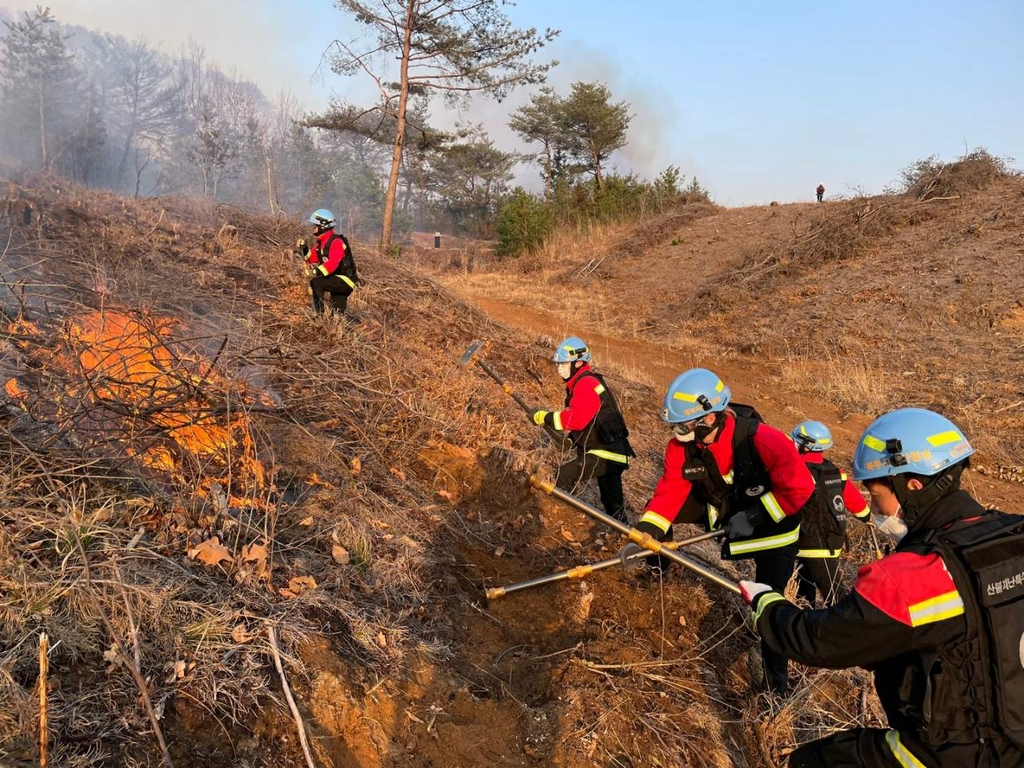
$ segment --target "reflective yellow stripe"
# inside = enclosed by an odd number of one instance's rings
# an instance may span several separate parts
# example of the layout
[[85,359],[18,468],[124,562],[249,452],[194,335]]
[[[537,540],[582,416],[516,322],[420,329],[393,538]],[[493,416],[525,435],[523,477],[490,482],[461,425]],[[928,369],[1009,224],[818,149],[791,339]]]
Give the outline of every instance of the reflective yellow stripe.
[[596,394],[600,395],[606,391],[606,389],[602,384],[598,383],[594,390]]
[[340,278],[353,289],[355,289],[355,283],[348,277],[343,275],[339,275]]
[[759,596],[756,602],[757,607],[752,616],[754,627],[756,628],[760,618],[767,606],[773,603],[781,601],[785,601],[785,597],[777,592],[769,592]]
[[629,463],[629,458],[625,455],[601,449],[593,449],[586,452],[588,454],[611,461],[627,464]]
[[709,529],[716,529],[719,516],[719,510],[714,506],[708,503],[707,510],[709,525]]
[[902,743],[898,732],[893,730],[889,730],[886,735],[886,742],[898,763],[904,768],[927,768],[924,763],[917,759]]
[[781,522],[786,516],[784,510],[782,509],[773,493],[770,491],[760,497],[761,501],[771,517],[776,522]]
[[555,430],[559,431],[563,431],[563,428],[561,418],[561,411],[557,411],[553,413],[553,426]]
[[845,472],[841,472],[840,475],[842,480],[847,480],[848,478],[847,474]]
[[912,626],[915,627],[964,614],[964,604],[958,592],[954,590],[949,592],[919,603],[909,606],[909,613]]
[[323,265],[319,265],[314,269],[322,275],[320,276],[327,277],[328,273],[326,269]]
[[773,536],[756,539],[751,539],[738,542],[729,542],[729,554],[741,554],[783,547],[797,542],[799,538],[799,525],[793,531]]
[[659,528],[662,532],[667,533],[668,529],[670,528],[671,524],[668,520],[657,513],[647,510],[638,522],[647,522],[652,524]]
[[688,393],[678,391],[673,394],[673,398],[679,400],[686,402],[695,403],[697,400],[697,395],[692,395]]
[[878,452],[884,453],[886,448],[885,442],[871,435],[866,435],[863,440],[863,444],[869,448]]
[[958,441],[962,439],[961,435],[955,430],[951,430],[933,435],[926,438],[929,443],[935,447],[940,447]]
[[841,549],[802,549],[797,552],[797,557],[804,558],[838,558],[841,553]]
[[866,507],[862,512],[858,513],[853,513],[855,517],[859,520],[865,520],[869,519],[870,515],[870,508]]

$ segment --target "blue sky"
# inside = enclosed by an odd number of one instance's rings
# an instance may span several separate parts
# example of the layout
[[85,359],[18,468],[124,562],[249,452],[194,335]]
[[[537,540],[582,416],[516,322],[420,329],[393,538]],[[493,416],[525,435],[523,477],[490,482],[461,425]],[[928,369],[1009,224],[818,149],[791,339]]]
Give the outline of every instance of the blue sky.
[[[934,153],[948,159],[978,145],[1024,164],[1024,5],[1020,0],[963,2],[677,2],[665,0],[521,0],[508,13],[519,26],[559,27],[563,35],[545,53],[562,61],[550,80],[562,92],[575,80],[603,80],[635,109],[630,145],[614,162],[618,170],[653,175],[670,163],[700,177],[718,202],[729,205],[808,199],[820,180],[831,195],[881,191],[911,161]],[[372,93],[359,78],[328,77],[316,82],[309,80],[324,46],[335,37],[352,37],[357,27],[326,0],[224,0],[213,5],[205,0],[48,0],[60,20],[146,38],[171,53],[191,35],[204,44],[220,65],[253,79],[271,94],[290,87],[311,109],[321,108],[331,93],[360,102]],[[458,118],[483,123],[504,148],[522,148],[504,126],[509,111],[529,97],[524,91],[500,106],[486,101],[456,115],[437,113],[442,125]],[[8,8],[34,7],[36,0],[0,0]],[[536,172],[523,169],[521,181],[536,184]]]

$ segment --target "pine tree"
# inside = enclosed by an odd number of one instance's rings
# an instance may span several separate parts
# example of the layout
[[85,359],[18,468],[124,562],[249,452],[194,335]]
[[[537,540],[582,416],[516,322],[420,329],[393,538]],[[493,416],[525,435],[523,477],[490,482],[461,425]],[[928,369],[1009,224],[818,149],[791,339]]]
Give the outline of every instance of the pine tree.
[[31,12],[26,12],[20,22],[4,22],[9,32],[0,43],[0,133],[4,138],[8,153],[40,168],[50,170],[61,155],[69,138],[74,132],[76,112],[74,104],[79,95],[76,88],[80,75],[66,46],[67,37],[57,30],[49,9],[38,8]]

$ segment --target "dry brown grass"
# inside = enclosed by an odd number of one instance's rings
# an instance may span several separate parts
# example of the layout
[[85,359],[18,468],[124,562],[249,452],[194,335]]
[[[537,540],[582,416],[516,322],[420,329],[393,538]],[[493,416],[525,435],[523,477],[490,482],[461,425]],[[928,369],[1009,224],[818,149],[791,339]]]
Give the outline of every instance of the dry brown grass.
[[[139,639],[139,664],[157,713],[197,709],[218,732],[249,726],[276,697],[263,625],[277,625],[290,672],[301,680],[312,674],[295,651],[313,635],[329,631],[339,652],[381,671],[401,667],[409,657],[440,654],[444,644],[429,578],[444,517],[409,510],[449,508],[434,486],[414,476],[425,445],[470,443],[499,429],[465,420],[467,402],[482,407],[501,393],[480,397],[474,379],[459,375],[454,360],[478,329],[467,311],[451,315],[451,304],[435,287],[390,264],[377,275],[370,257],[365,268],[370,281],[352,305],[374,307],[358,331],[340,320],[312,318],[298,273],[284,247],[297,234],[289,226],[187,201],[130,201],[75,189],[56,192],[43,181],[41,189],[10,188],[11,210],[30,204],[34,222],[17,230],[7,248],[8,314],[0,355],[8,383],[0,435],[6,505],[0,542],[0,643],[1,648],[0,760],[31,753],[33,720],[26,698],[34,676],[33,639],[44,628],[52,639],[51,676],[65,684],[51,701],[52,758],[61,765],[98,764],[124,749],[145,753],[154,748],[131,676],[108,659],[112,639],[97,615],[97,604],[128,649]],[[131,317],[131,344],[67,329],[94,315],[102,328]],[[185,556],[188,550],[216,536],[232,559],[206,569]],[[422,325],[419,317],[447,315],[458,325]],[[287,593],[295,577],[311,578],[316,588]],[[171,751],[179,756],[194,747],[176,732]],[[84,582],[84,553],[94,574],[92,593]],[[265,547],[264,559],[244,560],[251,547]],[[123,359],[116,369],[103,362],[116,353]],[[90,693],[82,694],[70,679],[85,681]],[[61,261],[46,260],[60,241]]]
[[867,413],[872,414],[882,413],[894,405],[894,393],[888,385],[885,370],[881,365],[852,355],[843,357],[828,354],[822,359],[791,357],[784,360],[778,368],[778,385],[785,391],[800,391],[825,400],[838,407],[844,419],[853,414]]

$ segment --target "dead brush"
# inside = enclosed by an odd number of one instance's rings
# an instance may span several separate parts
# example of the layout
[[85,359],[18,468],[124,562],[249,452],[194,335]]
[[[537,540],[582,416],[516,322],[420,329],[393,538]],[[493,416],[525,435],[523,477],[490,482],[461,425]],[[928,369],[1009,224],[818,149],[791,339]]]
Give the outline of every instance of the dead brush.
[[935,155],[913,163],[901,172],[904,194],[922,202],[931,200],[956,199],[985,188],[994,182],[1017,174],[1012,169],[1011,160],[993,155],[984,149],[976,149],[951,162],[941,162]]
[[[425,371],[416,348],[397,359],[381,339],[361,343],[343,335],[326,344],[311,333],[301,310],[287,323],[240,298],[219,302],[202,276],[228,248],[253,253],[237,232],[263,243],[278,239],[264,227],[220,235],[212,248],[179,224],[191,211],[164,218],[149,205],[129,204],[106,222],[105,248],[95,247],[89,224],[112,199],[85,196],[60,211],[39,201],[48,229],[41,239],[19,239],[16,257],[31,264],[48,235],[62,238],[91,281],[52,290],[42,281],[25,284],[25,295],[49,293],[50,304],[24,300],[15,308],[30,325],[10,324],[4,361],[18,371],[19,387],[4,402],[11,429],[0,432],[5,461],[0,614],[0,641],[11,683],[27,691],[34,669],[29,647],[36,628],[45,628],[53,643],[51,675],[66,678],[72,668],[92,687],[89,695],[62,688],[53,693],[50,712],[54,762],[70,765],[96,754],[89,744],[146,743],[149,726],[121,651],[111,652],[113,636],[122,641],[131,666],[145,676],[154,714],[187,701],[230,727],[250,721],[273,693],[264,624],[277,625],[291,674],[307,675],[292,650],[328,621],[364,661],[391,664],[432,643],[415,636],[408,624],[413,613],[431,598],[422,578],[434,533],[404,511],[429,502],[404,476],[425,443],[441,438],[458,444],[469,437],[461,419],[469,385],[456,378],[447,390],[428,392],[413,382],[447,378],[449,371]],[[185,316],[193,332],[168,343],[163,319],[138,311],[132,345],[118,344],[120,369],[85,364],[70,340],[54,344],[65,328],[62,317],[46,313],[46,305],[80,313],[135,304],[182,308],[189,293],[214,312]],[[386,336],[411,312],[387,294],[399,290],[425,307],[438,298],[427,287],[417,296],[397,279],[376,282]],[[179,430],[191,437],[197,424],[233,431],[216,449],[184,454],[166,441]],[[185,550],[213,537],[223,542],[229,560],[204,570],[185,560]],[[186,290],[169,260],[150,258],[161,245],[200,262]],[[16,703],[23,696],[12,687],[3,694],[17,720],[4,721],[3,750],[29,727]],[[260,403],[232,379],[238,369],[247,369],[247,380],[281,394]],[[138,459],[162,444],[173,464],[151,466]],[[284,597],[294,576],[315,579],[317,587]],[[255,570],[242,562],[249,545],[267,549]],[[87,590],[79,550],[86,555],[93,575]],[[285,274],[291,265],[284,259],[266,268]],[[62,350],[75,365],[54,364]],[[336,544],[348,550],[349,562],[333,549]]]

